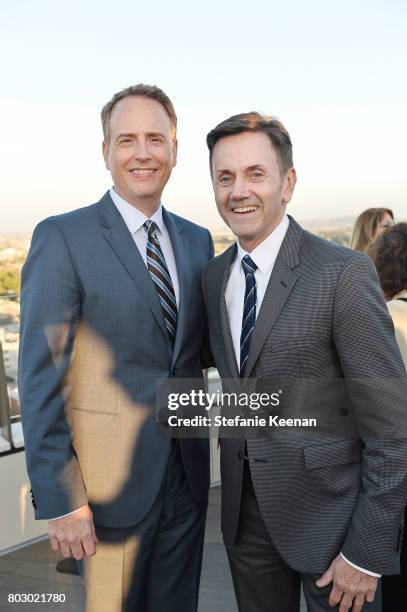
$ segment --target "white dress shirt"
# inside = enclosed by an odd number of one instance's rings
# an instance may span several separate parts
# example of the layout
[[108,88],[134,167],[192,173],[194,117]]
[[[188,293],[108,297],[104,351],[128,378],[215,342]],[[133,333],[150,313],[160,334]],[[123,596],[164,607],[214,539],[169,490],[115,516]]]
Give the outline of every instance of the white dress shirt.
[[233,343],[237,364],[240,364],[240,341],[244,304],[244,299],[246,283],[241,261],[244,256],[248,254],[253,261],[257,266],[255,274],[257,298],[256,305],[256,318],[257,318],[276,259],[281,246],[289,226],[289,219],[286,214],[280,223],[274,231],[250,253],[245,252],[237,241],[237,254],[231,266],[230,274],[226,288],[225,297],[229,321]]
[[[150,217],[148,217],[121,197],[112,187],[109,193],[115,205],[127,226],[140,253],[147,268],[147,231],[143,226],[146,221],[150,219],[156,223],[158,230],[157,235],[163,252],[173,285],[177,304],[179,308],[179,283],[174,252],[168,231],[164,223],[162,213],[162,204],[160,203],[159,207],[155,213]],[[56,520],[70,515],[80,509],[79,508],[71,512],[48,520]]]
[[[236,360],[239,368],[240,360],[240,341],[244,304],[244,299],[246,283],[241,261],[245,255],[249,255],[257,267],[255,274],[257,298],[256,305],[256,319],[259,312],[276,259],[289,226],[289,219],[286,214],[280,223],[274,231],[250,253],[245,252],[237,241],[237,254],[231,266],[230,274],[225,293],[226,304]],[[354,568],[362,572],[375,577],[380,577],[380,575],[355,565],[340,553],[343,559]]]
[[164,222],[162,212],[162,203],[153,215],[149,217],[123,199],[112,187],[109,192],[112,199],[119,212],[123,218],[144,261],[147,267],[147,259],[146,255],[147,245],[147,231],[143,226],[146,221],[150,219],[156,223],[158,229],[157,236],[166,261],[174,289],[177,305],[179,308],[179,283],[174,253],[169,234]]

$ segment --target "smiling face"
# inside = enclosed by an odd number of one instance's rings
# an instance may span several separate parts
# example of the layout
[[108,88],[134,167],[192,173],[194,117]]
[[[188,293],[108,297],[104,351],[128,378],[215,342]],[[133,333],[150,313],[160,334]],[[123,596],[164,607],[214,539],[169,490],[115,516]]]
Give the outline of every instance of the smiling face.
[[261,132],[246,132],[220,138],[214,146],[212,161],[212,177],[217,207],[222,218],[237,237],[242,248],[248,252],[252,251],[259,244],[278,226],[284,215],[287,204],[290,200],[295,186],[296,175],[293,167],[282,177],[278,161],[278,154],[267,133]]
[[111,173],[115,189],[120,196],[150,217],[158,207],[162,192],[176,163],[177,147],[175,136],[175,129],[164,107],[156,100],[140,96],[130,96],[118,102],[112,111],[109,122],[109,142],[103,142],[103,151],[106,167]]

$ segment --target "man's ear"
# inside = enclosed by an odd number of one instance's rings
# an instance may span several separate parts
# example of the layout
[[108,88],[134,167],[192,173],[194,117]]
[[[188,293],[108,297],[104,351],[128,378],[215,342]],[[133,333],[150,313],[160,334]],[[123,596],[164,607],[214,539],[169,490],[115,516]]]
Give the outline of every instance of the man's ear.
[[173,150],[173,167],[175,167],[177,162],[178,144],[177,138],[176,140],[175,138],[172,144]]
[[109,144],[104,141],[103,140],[102,147],[102,151],[105,163],[106,168],[110,171],[109,160],[108,162],[109,154]]
[[297,179],[296,171],[294,167],[291,167],[284,178],[283,194],[282,192],[283,201],[286,205],[290,201],[293,194]]

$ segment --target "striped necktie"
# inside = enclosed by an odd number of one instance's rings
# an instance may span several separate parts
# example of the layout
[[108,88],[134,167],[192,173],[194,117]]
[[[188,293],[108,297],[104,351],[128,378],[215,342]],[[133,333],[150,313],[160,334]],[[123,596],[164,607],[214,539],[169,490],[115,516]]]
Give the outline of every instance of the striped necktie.
[[171,344],[174,345],[177,326],[177,321],[178,315],[175,294],[170,274],[167,267],[163,252],[156,233],[157,227],[156,223],[149,219],[144,224],[148,234],[147,243],[147,267],[153,281],[159,297],[166,327]]
[[256,302],[257,298],[256,291],[256,283],[254,274],[257,268],[256,264],[252,260],[249,255],[245,255],[241,262],[245,276],[246,284],[244,300],[244,305],[242,321],[242,327],[240,339],[240,376],[244,377],[246,365],[249,353],[251,337],[255,325],[256,315]]

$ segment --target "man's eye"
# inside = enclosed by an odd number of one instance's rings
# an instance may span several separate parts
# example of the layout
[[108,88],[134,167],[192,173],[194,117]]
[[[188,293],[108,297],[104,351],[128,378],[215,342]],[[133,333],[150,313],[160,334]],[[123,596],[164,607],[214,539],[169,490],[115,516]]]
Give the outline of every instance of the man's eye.
[[159,137],[153,137],[149,140],[151,140],[151,142],[158,143],[162,142],[162,139]]
[[253,174],[252,172],[252,177],[254,178],[258,178],[262,177],[262,173],[260,172],[254,172]]
[[120,140],[120,144],[130,144],[132,142],[130,138],[124,138]]
[[221,176],[220,181],[221,183],[226,184],[229,182],[230,182],[230,177],[226,176],[222,177]]

